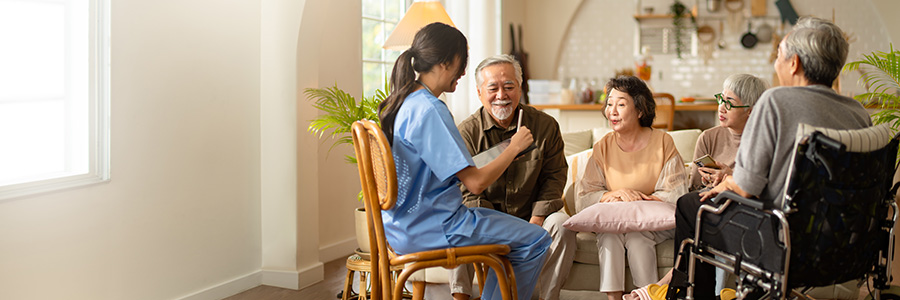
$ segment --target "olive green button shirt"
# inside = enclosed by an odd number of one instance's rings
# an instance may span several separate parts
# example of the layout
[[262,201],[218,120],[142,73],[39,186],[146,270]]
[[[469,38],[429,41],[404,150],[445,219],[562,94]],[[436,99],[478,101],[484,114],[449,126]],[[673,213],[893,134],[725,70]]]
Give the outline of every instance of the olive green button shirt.
[[457,126],[468,149],[473,156],[504,140],[508,139],[515,135],[519,109],[523,109],[522,125],[531,130],[537,148],[516,159],[500,177],[481,194],[472,194],[462,184],[463,204],[469,207],[486,207],[514,215],[527,221],[533,216],[545,217],[559,210],[563,205],[562,194],[566,179],[567,165],[564,154],[564,145],[557,121],[547,114],[527,105],[519,104],[509,128],[500,128],[483,106]]

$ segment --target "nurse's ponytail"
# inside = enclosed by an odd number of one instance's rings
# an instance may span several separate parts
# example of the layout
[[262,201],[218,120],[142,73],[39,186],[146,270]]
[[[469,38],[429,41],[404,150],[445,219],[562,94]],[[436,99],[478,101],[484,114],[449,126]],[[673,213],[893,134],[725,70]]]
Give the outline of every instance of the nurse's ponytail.
[[390,83],[390,94],[379,106],[379,116],[382,128],[389,142],[393,145],[393,129],[396,116],[405,99],[419,87],[416,81],[416,73],[424,73],[429,71],[435,66],[445,63],[452,64],[455,58],[459,58],[461,62],[458,74],[462,74],[467,64],[468,58],[467,52],[468,48],[466,38],[460,31],[453,27],[445,24],[436,22],[425,26],[417,32],[410,48],[402,53],[397,59],[393,68]]

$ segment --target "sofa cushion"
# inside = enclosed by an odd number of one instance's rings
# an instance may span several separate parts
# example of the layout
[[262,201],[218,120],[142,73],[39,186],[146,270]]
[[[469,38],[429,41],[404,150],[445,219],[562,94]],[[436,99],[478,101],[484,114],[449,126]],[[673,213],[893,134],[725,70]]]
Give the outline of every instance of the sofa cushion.
[[575,209],[576,209],[574,201],[574,183],[579,181],[583,176],[585,168],[592,155],[592,149],[588,149],[566,157],[567,163],[569,167],[567,173],[567,181],[563,191],[564,203],[564,212],[571,216],[576,213]]
[[565,156],[567,156],[583,151],[592,147],[592,131],[590,129],[586,130],[563,133],[562,138],[564,142],[564,150]]
[[604,136],[610,132],[614,131],[613,130],[612,128],[604,127],[599,127],[592,129],[592,142],[591,147]]
[[579,232],[614,233],[620,233],[646,231],[661,231],[675,228],[675,204],[657,201],[635,201],[633,202],[620,202],[598,203],[592,205],[579,212],[564,222],[563,226],[570,230]]
[[667,132],[673,139],[677,150],[681,156],[684,162],[691,162],[693,159],[694,152],[696,145],[697,140],[702,131],[698,129],[687,129],[681,130]]

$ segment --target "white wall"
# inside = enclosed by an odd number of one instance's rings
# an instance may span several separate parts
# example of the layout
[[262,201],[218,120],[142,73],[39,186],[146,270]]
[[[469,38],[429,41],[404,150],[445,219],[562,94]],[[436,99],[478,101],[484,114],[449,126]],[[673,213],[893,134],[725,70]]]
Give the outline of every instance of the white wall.
[[[319,144],[319,160],[319,217],[321,222],[319,243],[321,259],[326,262],[351,253],[356,247],[354,217],[354,210],[364,204],[356,199],[361,189],[356,165],[345,163],[345,155],[354,153],[351,145],[344,145],[329,152],[333,139]],[[361,0],[330,0],[326,9],[318,14],[326,16],[317,28],[329,28],[318,44],[320,51],[318,58],[320,64],[318,72],[319,87],[329,87],[335,84],[361,101],[362,88],[361,35]],[[308,119],[300,119],[302,134],[311,134],[305,131],[308,125]],[[310,103],[301,96],[301,106]]]
[[297,137],[297,169],[298,175],[296,212],[298,220],[297,233],[298,257],[297,264],[300,275],[300,288],[322,280],[322,263],[351,253],[356,247],[352,211],[362,204],[355,199],[360,190],[358,176],[355,166],[344,163],[343,156],[353,151],[348,146],[328,153],[330,142],[323,144],[307,131],[308,121],[316,116],[317,112],[302,94],[302,89],[314,87],[329,87],[335,84],[352,95],[360,95],[362,90],[361,58],[361,3],[355,0],[307,0],[304,6],[297,44],[296,67],[297,85],[296,89]]
[[[533,0],[525,0],[524,49],[529,55],[528,65],[530,70],[531,78],[540,79],[552,79],[559,61],[560,49],[565,39],[572,20],[585,0],[565,0],[555,1]],[[599,13],[596,18],[603,19],[607,16]]]
[[[309,246],[303,247],[298,241],[298,229],[312,218],[298,219],[298,187],[304,189],[306,195],[315,197],[317,189],[308,186],[315,183],[315,178],[299,181],[298,176],[297,93],[298,38],[306,1],[278,0],[262,0],[261,5],[261,67],[260,78],[261,176],[260,180],[261,190],[262,268],[262,283],[287,288],[298,288],[302,282],[322,280],[322,264],[313,264],[307,276],[299,278],[298,259],[300,251],[309,252]],[[310,157],[315,158],[316,152],[313,148]],[[315,165],[307,168],[316,173]],[[310,258],[317,259],[317,255]]]
[[182,297],[232,279],[253,277],[260,269],[261,254],[260,207],[260,1],[166,0],[117,0],[112,3],[112,115],[111,150],[112,180],[108,183],[0,202],[0,299],[169,299]]

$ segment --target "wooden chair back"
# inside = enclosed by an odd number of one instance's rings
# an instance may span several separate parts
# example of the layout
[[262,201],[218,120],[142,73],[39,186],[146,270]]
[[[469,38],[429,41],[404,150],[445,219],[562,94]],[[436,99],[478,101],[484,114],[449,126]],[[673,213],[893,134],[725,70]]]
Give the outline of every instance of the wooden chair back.
[[653,123],[653,128],[665,129],[668,131],[674,131],[675,100],[673,95],[666,93],[653,93],[653,97],[656,102],[656,117]]
[[354,123],[351,128],[352,136],[363,193],[369,231],[369,236],[371,255],[370,259],[373,272],[372,276],[371,291],[374,299],[377,295],[381,295],[381,299],[393,299],[392,292],[393,288],[390,267],[390,261],[391,255],[386,241],[381,212],[394,206],[397,196],[397,187],[395,166],[389,143],[378,125],[371,121],[363,120]]

